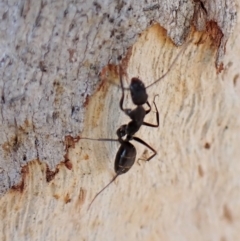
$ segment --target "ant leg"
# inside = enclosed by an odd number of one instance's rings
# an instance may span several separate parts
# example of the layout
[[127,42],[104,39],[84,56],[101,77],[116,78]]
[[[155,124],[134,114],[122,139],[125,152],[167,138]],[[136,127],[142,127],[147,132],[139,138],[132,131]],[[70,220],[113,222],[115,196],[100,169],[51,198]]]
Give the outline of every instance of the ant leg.
[[150,161],[157,153],[156,150],[155,150],[149,145],[141,139],[137,137],[133,137],[132,139],[142,144],[143,145],[144,145],[154,152],[146,161]]
[[[155,95],[154,98],[153,104],[154,104],[156,111],[156,116],[157,124],[153,124],[145,122],[143,122],[143,125],[151,127],[159,127],[159,114],[155,101],[155,97],[158,95]],[[150,106],[148,102],[147,104]],[[150,112],[145,113],[147,114]],[[151,109],[150,107],[150,109],[149,112]]]
[[120,72],[119,70],[120,74],[119,72],[120,76],[120,81],[122,93],[122,97],[121,97],[119,105],[120,105],[120,108],[123,112],[124,110],[123,106],[124,98],[124,90],[122,76],[122,70],[120,66]]
[[146,110],[146,116],[151,110],[151,106],[147,100],[146,104],[147,104],[149,108],[150,109]]
[[122,70],[120,66],[120,81],[122,92],[122,96],[119,103],[120,108],[125,114],[129,116],[129,114],[131,111],[131,109],[124,109],[123,107],[124,97],[125,97],[124,93],[124,89],[125,89],[123,85],[122,74]]

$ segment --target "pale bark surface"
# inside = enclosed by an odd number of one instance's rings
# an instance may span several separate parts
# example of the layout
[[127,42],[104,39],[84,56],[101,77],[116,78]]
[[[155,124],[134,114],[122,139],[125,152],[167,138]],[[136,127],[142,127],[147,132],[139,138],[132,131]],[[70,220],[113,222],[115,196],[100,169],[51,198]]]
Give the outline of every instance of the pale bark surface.
[[[164,1],[159,2],[133,1],[106,1],[99,3],[90,1],[78,3],[64,1],[48,2],[32,1],[20,2],[11,1],[1,4],[1,38],[0,42],[1,58],[1,128],[0,175],[2,196],[0,202],[0,240],[217,240],[221,241],[240,240],[240,186],[239,182],[240,164],[240,82],[239,78],[240,40],[240,22],[236,19],[239,3],[235,6],[232,1]],[[150,104],[157,93],[156,103],[160,112],[160,128],[142,127],[137,134],[159,152],[149,163],[139,160],[127,174],[121,176],[96,199],[88,212],[88,206],[95,194],[109,182],[114,174],[113,165],[119,144],[115,142],[99,142],[79,140],[79,136],[98,138],[116,138],[116,128],[130,120],[119,109],[120,90],[110,82],[118,82],[118,71],[119,56],[123,56],[124,80],[126,86],[132,77],[140,77],[147,86],[164,74],[181,48],[177,48],[167,35],[179,46],[187,39],[192,39],[165,79],[148,89]],[[150,152],[140,145],[135,143],[139,157],[150,156]],[[146,118],[148,122],[155,122],[155,113]],[[129,97],[124,106],[132,106]]]

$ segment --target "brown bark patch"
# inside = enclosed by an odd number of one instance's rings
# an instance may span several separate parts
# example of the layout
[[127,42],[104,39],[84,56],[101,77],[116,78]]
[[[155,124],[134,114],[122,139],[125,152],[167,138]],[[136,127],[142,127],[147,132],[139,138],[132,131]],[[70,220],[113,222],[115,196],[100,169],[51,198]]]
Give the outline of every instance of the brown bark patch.
[[204,148],[209,149],[210,149],[211,146],[210,143],[206,142],[204,146]]
[[55,171],[51,171],[47,165],[46,174],[46,181],[49,182],[53,180],[55,176],[59,171],[59,169],[60,168],[56,167]]
[[64,198],[65,204],[66,204],[72,201],[71,200],[69,193],[67,193]]
[[212,46],[216,47],[218,49],[220,46],[223,35],[223,33],[216,22],[214,21],[209,21],[206,26],[206,30],[208,34],[210,37],[212,44]]
[[227,205],[225,204],[223,208],[223,216],[224,218],[227,222],[232,223],[233,221],[232,213],[231,212]]
[[23,167],[21,171],[22,177],[22,179],[20,183],[16,185],[15,184],[12,188],[12,190],[16,191],[20,191],[18,192],[23,193],[25,187],[26,177],[29,173],[29,169],[27,164],[26,166]]
[[86,197],[87,191],[85,189],[81,188],[80,189],[78,197],[76,204],[77,207],[79,207],[83,205],[86,199]]
[[204,176],[204,172],[201,165],[199,165],[198,168],[198,173],[200,177],[203,177]]
[[71,161],[69,160],[65,161],[64,163],[67,169],[72,170],[73,166]]

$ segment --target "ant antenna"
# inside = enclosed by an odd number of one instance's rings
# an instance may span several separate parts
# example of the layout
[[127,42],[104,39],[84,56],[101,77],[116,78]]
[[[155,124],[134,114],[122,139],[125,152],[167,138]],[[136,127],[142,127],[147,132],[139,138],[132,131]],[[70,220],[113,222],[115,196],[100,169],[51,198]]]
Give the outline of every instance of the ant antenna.
[[[115,181],[115,179],[122,173],[117,173],[109,183],[102,189],[97,193],[91,202],[88,207],[88,211],[89,210],[92,204],[99,194],[101,194],[109,185]],[[95,138],[97,139],[93,138],[81,137],[81,139],[89,140],[98,141],[119,141],[118,139],[114,139],[102,138]]]
[[[186,42],[179,52],[176,56],[173,61],[170,65],[165,73],[158,79],[146,87],[146,89],[150,87],[164,78],[165,78],[165,77],[170,71],[178,59],[179,57],[186,48],[188,45],[192,40],[191,38],[190,40]],[[118,87],[118,88],[122,88],[124,90],[130,90],[130,88],[126,87],[125,87],[122,85],[118,86],[120,85],[112,81],[110,81],[111,83],[112,84]],[[122,78],[122,74],[121,65],[120,68],[119,72],[120,78]]]
[[116,174],[110,182],[102,189],[97,193],[91,202],[88,207],[88,211],[89,210],[92,204],[97,197],[99,195],[111,184],[114,182],[119,175],[120,174]]
[[146,89],[150,87],[162,79],[168,74],[175,63],[178,59],[180,55],[186,48],[191,41],[191,38],[190,40],[185,43],[185,44],[176,56],[172,63],[170,65],[166,72],[158,79],[151,84],[146,87]]
[[118,139],[114,139],[104,138],[93,138],[81,137],[80,139],[90,140],[97,141],[120,141]]

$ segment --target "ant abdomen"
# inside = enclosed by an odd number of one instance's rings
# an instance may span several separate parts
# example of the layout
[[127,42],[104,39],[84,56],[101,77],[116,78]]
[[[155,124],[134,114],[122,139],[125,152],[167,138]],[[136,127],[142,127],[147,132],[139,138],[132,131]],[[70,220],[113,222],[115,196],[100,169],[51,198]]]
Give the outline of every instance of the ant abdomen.
[[136,148],[128,141],[122,141],[121,145],[116,155],[114,167],[116,174],[118,175],[126,173],[133,165],[135,161],[136,157]]

